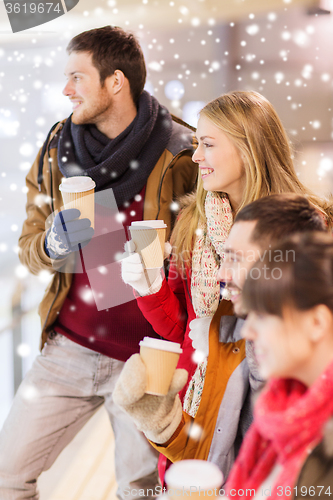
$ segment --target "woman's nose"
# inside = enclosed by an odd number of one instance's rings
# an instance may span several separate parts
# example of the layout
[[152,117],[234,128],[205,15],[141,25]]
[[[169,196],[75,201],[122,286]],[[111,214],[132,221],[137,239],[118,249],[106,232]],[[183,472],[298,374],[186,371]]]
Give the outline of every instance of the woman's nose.
[[198,146],[193,155],[192,154],[192,158],[193,162],[197,163],[201,161],[203,158],[203,154],[201,146]]
[[247,317],[243,326],[241,330],[241,335],[244,339],[253,341],[256,340],[257,336],[256,330],[253,326],[253,322],[252,313],[250,312]]

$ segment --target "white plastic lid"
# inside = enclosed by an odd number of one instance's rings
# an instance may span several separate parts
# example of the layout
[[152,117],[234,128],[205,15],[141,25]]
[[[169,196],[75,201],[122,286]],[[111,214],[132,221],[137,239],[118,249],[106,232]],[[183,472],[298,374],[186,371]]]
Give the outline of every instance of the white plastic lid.
[[[202,460],[182,460],[175,463],[165,472],[165,480],[169,488],[173,488],[189,490],[191,487],[203,490],[215,489],[221,487],[223,482],[223,475],[219,468],[213,463]],[[190,491],[194,492],[193,489]]]
[[149,227],[157,229],[164,228],[168,227],[167,226],[164,222],[163,220],[145,220],[143,221],[134,221],[132,222],[130,227],[141,226],[137,228],[140,229],[145,229],[145,227]]
[[144,339],[138,343],[140,344],[138,345],[142,346],[155,349],[167,351],[181,354],[183,351],[181,348],[179,343],[176,343],[164,340],[153,338],[148,337],[144,337]]
[[76,193],[88,191],[95,188],[96,184],[93,179],[87,176],[76,176],[72,177],[63,179],[61,184],[58,189],[63,192]]

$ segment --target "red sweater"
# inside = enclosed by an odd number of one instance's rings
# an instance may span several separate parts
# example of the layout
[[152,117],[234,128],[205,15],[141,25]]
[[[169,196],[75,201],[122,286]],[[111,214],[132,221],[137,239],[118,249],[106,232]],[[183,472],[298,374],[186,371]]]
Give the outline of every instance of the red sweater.
[[[70,289],[54,327],[55,331],[84,346],[113,358],[125,361],[133,354],[139,351],[139,342],[145,336],[158,337],[151,326],[144,318],[133,296],[132,288],[122,282],[120,262],[112,262],[114,255],[118,252],[122,253],[126,239],[125,230],[108,210],[96,203],[95,210],[95,235],[89,244],[83,249],[81,254],[86,272],[82,272],[81,264],[78,260]],[[143,220],[143,209],[144,189],[141,194],[141,200],[132,202],[130,206],[122,211],[126,217],[123,225],[129,226],[133,220]]]

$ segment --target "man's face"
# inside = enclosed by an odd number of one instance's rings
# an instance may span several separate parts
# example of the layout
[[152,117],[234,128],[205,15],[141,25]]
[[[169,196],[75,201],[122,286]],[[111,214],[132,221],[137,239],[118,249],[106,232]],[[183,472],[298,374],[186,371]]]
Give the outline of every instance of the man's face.
[[86,52],[72,52],[69,57],[65,70],[65,75],[68,80],[63,92],[64,96],[68,96],[73,106],[72,122],[79,125],[86,124],[95,124],[99,129],[99,125],[108,119],[112,110],[112,96],[108,89],[107,85],[101,86],[99,72],[92,62],[92,57],[90,53]]
[[246,222],[248,221],[241,221],[234,224],[231,230],[225,246],[225,259],[221,265],[217,275],[218,281],[226,282],[231,293],[231,301],[233,302],[235,313],[239,316],[244,316],[244,312],[242,307],[241,294],[244,283],[248,275],[256,270],[252,269],[254,264],[259,258],[261,254],[261,248],[256,244],[251,242],[251,237],[257,221]]

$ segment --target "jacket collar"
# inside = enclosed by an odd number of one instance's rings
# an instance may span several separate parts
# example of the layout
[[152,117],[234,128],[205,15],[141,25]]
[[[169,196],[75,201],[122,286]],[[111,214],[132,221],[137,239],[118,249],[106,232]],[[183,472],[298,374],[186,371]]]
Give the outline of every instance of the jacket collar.
[[325,454],[329,459],[333,458],[333,417],[329,419],[324,428],[322,445],[323,443],[323,450]]

